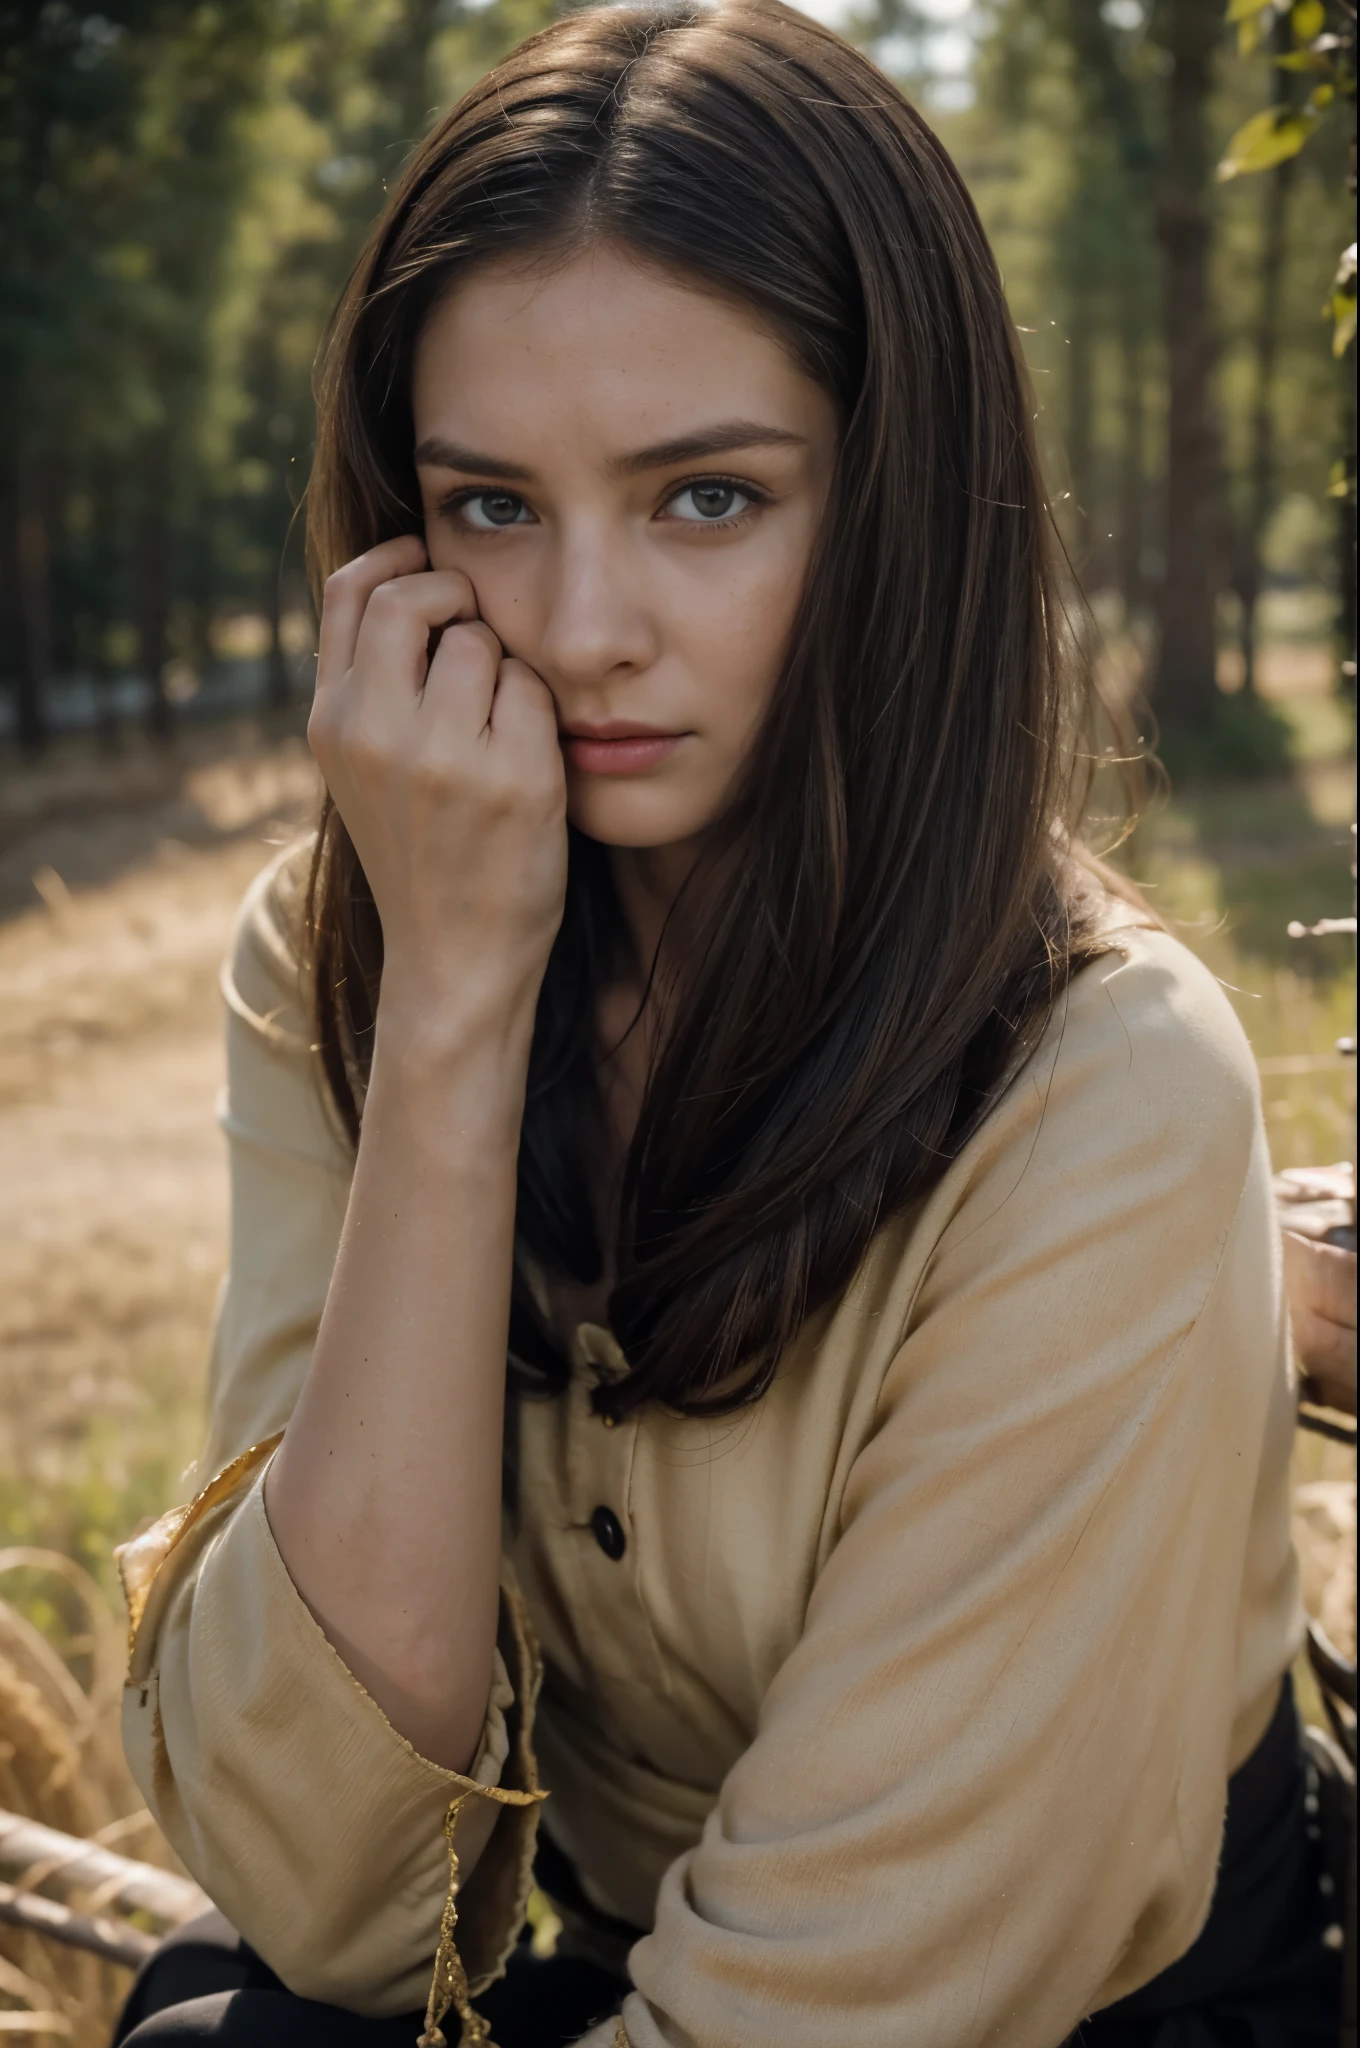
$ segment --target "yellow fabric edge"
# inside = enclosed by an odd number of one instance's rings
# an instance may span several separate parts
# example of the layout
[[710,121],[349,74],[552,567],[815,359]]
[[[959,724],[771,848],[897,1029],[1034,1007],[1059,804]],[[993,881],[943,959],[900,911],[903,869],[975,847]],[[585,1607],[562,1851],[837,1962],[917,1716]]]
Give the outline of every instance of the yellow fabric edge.
[[[515,1746],[520,1775],[526,1780],[525,1789],[484,1785],[451,1771],[448,1775],[457,1788],[445,1813],[444,1828],[449,1858],[449,1882],[420,2048],[448,2048],[440,2023],[452,2006],[460,2022],[460,2044],[493,2048],[487,2022],[471,2008],[468,1978],[455,1942],[459,1864],[454,1842],[457,1814],[468,1798],[477,1795],[499,1805],[526,1808],[542,1803],[548,1795],[539,1788],[529,1729],[541,1673],[518,1586],[502,1586],[524,1683]],[[281,1431],[242,1452],[210,1480],[189,1503],[167,1511],[145,1531],[114,1550],[128,1611],[128,1655],[130,1671],[156,1580],[169,1558],[207,1517],[240,1490],[283,1440]]]
[[166,1560],[205,1517],[233,1494],[283,1439],[280,1431],[240,1454],[210,1480],[188,1504],[171,1509],[138,1536],[115,1548],[114,1554],[129,1612],[128,1656],[130,1665],[155,1580]]
[[[480,1786],[473,1782],[455,1794],[445,1814],[444,1830],[449,1862],[449,1878],[423,2028],[416,2048],[450,2048],[442,2024],[451,2010],[459,2023],[458,2048],[495,2048],[488,2022],[471,2005],[472,1988],[456,1942],[457,1907],[460,1873],[455,1841],[457,1815],[473,1792],[507,1805],[528,1807],[540,1804],[549,1796],[538,1786],[536,1760],[532,1746],[532,1721],[541,1679],[541,1667],[521,1593],[512,1575],[505,1574],[501,1586],[519,1668],[515,1675],[521,1686],[510,1764],[524,1780],[524,1790]],[[522,1921],[532,1877],[532,1856],[521,1874],[519,1917]]]

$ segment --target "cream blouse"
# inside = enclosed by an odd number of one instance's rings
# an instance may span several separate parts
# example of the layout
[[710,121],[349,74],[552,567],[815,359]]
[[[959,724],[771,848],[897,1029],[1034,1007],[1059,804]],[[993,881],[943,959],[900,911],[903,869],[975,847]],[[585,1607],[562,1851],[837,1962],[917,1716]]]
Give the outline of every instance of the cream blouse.
[[[482,1745],[466,1779],[418,1755],[350,1674],[290,1582],[262,1505],[262,1475],[303,1380],[337,1249],[353,1161],[326,1102],[293,944],[306,849],[279,859],[249,891],[226,976],[233,1248],[212,1357],[205,1490],[123,1553],[134,1627],[124,1732],[137,1782],[185,1865],[292,1989],[370,2015],[420,2007],[440,1952],[425,2041],[498,1971],[523,1922],[538,1811],[599,1908],[640,1928],[622,2013],[585,2037],[596,2048],[1056,2048],[1085,2015],[1141,1985],[1185,1951],[1204,1921],[1214,1884],[1228,1776],[1264,1733],[1301,1628],[1287,1501],[1294,1404],[1265,1139],[1251,1052],[1220,989],[1184,947],[1157,930],[1113,928],[1112,951],[1077,975],[1037,1054],[923,1204],[881,1229],[846,1296],[812,1321],[759,1406],[710,1422],[650,1412],[607,1428],[589,1407],[590,1387],[622,1362],[606,1329],[578,1326],[568,1393],[519,1405],[519,1493],[506,1529],[500,1648]],[[453,1924],[446,1818],[460,1878]]]

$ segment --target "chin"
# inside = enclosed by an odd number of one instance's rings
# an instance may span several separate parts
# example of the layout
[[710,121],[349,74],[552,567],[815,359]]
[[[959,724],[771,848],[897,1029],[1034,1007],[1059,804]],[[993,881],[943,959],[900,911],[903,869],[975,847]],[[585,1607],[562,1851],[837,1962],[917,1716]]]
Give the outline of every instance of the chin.
[[650,849],[673,845],[693,839],[712,822],[712,809],[677,800],[677,793],[648,787],[644,777],[631,782],[600,777],[572,777],[568,789],[568,818],[575,828],[601,844],[622,848]]

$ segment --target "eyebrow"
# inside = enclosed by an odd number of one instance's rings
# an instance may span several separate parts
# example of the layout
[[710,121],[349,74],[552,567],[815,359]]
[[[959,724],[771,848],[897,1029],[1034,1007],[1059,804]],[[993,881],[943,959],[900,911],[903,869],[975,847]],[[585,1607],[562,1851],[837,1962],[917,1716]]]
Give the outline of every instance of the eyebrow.
[[[805,435],[747,420],[733,420],[660,442],[611,460],[607,467],[614,475],[633,476],[680,463],[748,448],[807,445]],[[435,434],[422,439],[414,452],[415,465],[443,468],[510,481],[531,482],[533,473],[528,466],[484,454]]]

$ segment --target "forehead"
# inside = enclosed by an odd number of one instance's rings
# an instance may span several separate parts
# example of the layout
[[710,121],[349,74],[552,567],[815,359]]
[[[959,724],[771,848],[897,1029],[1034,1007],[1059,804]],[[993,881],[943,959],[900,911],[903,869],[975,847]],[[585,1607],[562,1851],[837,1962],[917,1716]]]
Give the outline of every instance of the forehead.
[[446,293],[428,317],[415,350],[412,395],[417,440],[436,432],[483,449],[494,432],[497,454],[521,453],[527,440],[585,434],[605,453],[618,453],[693,426],[696,417],[741,417],[802,430],[825,397],[758,315],[682,276],[608,244],[594,244],[564,262],[549,265],[500,262],[481,267]]

